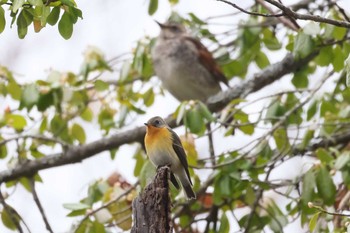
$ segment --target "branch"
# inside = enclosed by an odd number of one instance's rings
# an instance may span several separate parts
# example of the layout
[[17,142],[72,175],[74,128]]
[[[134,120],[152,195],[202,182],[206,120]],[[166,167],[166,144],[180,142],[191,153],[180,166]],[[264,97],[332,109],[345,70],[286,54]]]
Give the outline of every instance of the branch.
[[29,180],[31,188],[32,194],[33,194],[33,198],[41,214],[47,230],[51,233],[53,233],[53,231],[49,223],[45,214],[45,212],[41,204],[35,189],[35,182],[34,178],[30,178]]
[[285,14],[267,14],[256,12],[251,12],[244,9],[240,7],[234,3],[224,0],[216,0],[222,2],[223,2],[229,5],[230,5],[240,11],[247,14],[255,16],[272,17],[280,17],[284,15]]
[[[17,164],[14,168],[0,172],[0,183],[12,180],[25,176],[31,176],[41,170],[64,165],[80,162],[95,155],[104,151],[114,149],[126,144],[137,142],[142,143],[145,133],[144,125],[133,129],[118,133],[109,137],[100,139],[84,145],[67,147],[67,150],[60,153],[47,156],[36,160],[27,160]],[[209,110],[213,112],[216,112],[221,110],[234,99],[239,98],[244,98],[248,95],[259,90],[280,79],[286,74],[291,73],[299,69],[305,65],[317,55],[317,51],[302,59],[297,59],[291,54],[287,54],[283,60],[271,65],[259,72],[255,74],[253,78],[248,79],[233,87],[210,98],[207,103]],[[167,121],[170,127],[176,127],[176,120],[168,116]]]
[[166,166],[159,168],[155,177],[151,183],[145,187],[145,189],[134,199],[132,203],[133,215],[133,225],[130,233],[136,233],[161,232],[168,233],[173,232],[172,228],[171,215],[171,199],[169,193],[169,186],[170,168]]
[[[304,14],[298,13],[290,8],[277,1],[273,0],[263,0],[278,8],[284,13],[280,14],[264,14],[256,12],[251,12],[247,11],[240,7],[235,4],[225,0],[217,0],[225,3],[228,4],[244,13],[251,15],[267,17],[284,17],[286,16],[293,19],[308,20],[314,21],[316,22],[325,23],[340,27],[350,28],[350,22],[330,19],[326,18],[316,15]],[[295,9],[299,9],[297,8],[309,3],[309,1],[304,1],[301,6],[297,5],[294,6]],[[293,30],[295,30],[297,25],[294,25]],[[288,28],[292,25],[287,24]],[[284,25],[287,22],[283,21]],[[340,8],[341,13],[342,13],[342,9]],[[261,3],[262,5],[262,1],[258,1]]]
[[309,20],[322,23],[325,23],[340,27],[350,28],[350,22],[345,21],[335,20],[327,18],[324,18],[317,15],[304,14],[298,13],[280,3],[280,2],[273,0],[264,0],[267,2],[273,5],[278,8],[284,12],[284,14],[295,19],[305,20]]

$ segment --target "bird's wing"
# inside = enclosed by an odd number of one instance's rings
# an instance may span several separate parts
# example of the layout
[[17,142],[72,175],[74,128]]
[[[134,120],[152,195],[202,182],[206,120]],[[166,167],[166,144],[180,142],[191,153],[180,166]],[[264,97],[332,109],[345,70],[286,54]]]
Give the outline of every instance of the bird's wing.
[[175,175],[174,177],[174,173],[171,172],[170,175],[170,179],[173,184],[174,185],[176,189],[180,189],[179,183],[177,181]]
[[184,39],[193,43],[199,52],[198,54],[198,58],[200,62],[213,76],[218,82],[222,82],[228,86],[228,81],[227,79],[220,69],[212,55],[204,45],[198,40],[194,38],[189,36],[185,36]]
[[179,159],[181,163],[185,170],[187,176],[192,186],[192,183],[189,172],[188,168],[188,164],[185,151],[184,150],[179,137],[178,136],[173,130],[169,128],[170,131],[172,135],[173,141],[173,148]]

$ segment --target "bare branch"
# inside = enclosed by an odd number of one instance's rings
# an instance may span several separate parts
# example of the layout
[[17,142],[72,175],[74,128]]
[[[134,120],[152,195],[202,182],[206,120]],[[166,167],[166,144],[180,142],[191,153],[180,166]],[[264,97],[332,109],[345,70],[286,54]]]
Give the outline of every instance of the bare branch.
[[49,231],[47,232],[53,233],[53,231],[48,221],[44,210],[42,206],[38,196],[36,192],[35,185],[35,181],[33,177],[28,179],[30,183],[31,189],[33,196],[33,198],[39,210],[45,224],[46,228]]
[[[247,11],[233,3],[225,0],[217,0],[225,3],[230,5],[235,8],[247,14],[251,15],[267,17],[288,17],[292,19],[307,20],[323,23],[325,23],[340,27],[350,28],[350,22],[337,20],[326,18],[316,15],[304,14],[298,13],[290,8],[277,1],[273,0],[263,0],[271,4],[280,9],[283,13],[279,14],[264,14],[255,12],[251,12]],[[292,29],[295,30],[295,23],[293,23],[294,25]],[[288,22],[288,27],[292,26]],[[307,2],[304,4],[308,4],[308,1],[304,1]],[[283,23],[287,23],[284,20]],[[339,10],[342,11],[341,7]]]
[[[282,17],[281,17],[277,19],[287,27],[295,31],[299,30],[300,28],[300,27],[295,20],[295,19],[288,17],[290,18]],[[259,3],[261,5],[270,12],[274,12],[273,11],[270,7],[265,4],[264,0],[257,0]]]
[[304,14],[298,13],[289,8],[285,6],[281,3],[277,1],[273,0],[264,0],[267,2],[273,5],[281,10],[286,15],[295,19],[305,20],[309,20],[322,23],[325,23],[340,27],[350,28],[350,22],[337,20],[326,18],[316,15]]
[[222,2],[223,2],[229,5],[230,5],[235,8],[242,12],[247,14],[256,16],[271,17],[280,17],[284,15],[285,14],[267,14],[255,12],[251,12],[244,9],[240,7],[234,3],[224,0],[216,0]]

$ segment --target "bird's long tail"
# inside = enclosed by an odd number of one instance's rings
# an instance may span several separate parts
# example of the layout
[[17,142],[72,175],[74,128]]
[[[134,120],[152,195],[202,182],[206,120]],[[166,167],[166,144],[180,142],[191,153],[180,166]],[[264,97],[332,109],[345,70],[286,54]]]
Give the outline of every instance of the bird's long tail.
[[178,176],[183,188],[188,199],[196,199],[196,195],[193,190],[192,187],[191,183],[185,172],[186,171],[184,171],[180,173],[182,174],[178,174]]

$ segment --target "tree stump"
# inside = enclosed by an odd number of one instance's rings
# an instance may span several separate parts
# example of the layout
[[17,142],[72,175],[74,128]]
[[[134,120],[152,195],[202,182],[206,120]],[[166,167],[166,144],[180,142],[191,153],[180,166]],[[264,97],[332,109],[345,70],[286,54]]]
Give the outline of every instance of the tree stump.
[[157,173],[153,181],[148,185],[146,187],[132,203],[133,213],[133,225],[130,233],[172,233],[171,212],[171,201],[169,193],[169,183],[170,171],[169,167],[165,166],[157,169]]

